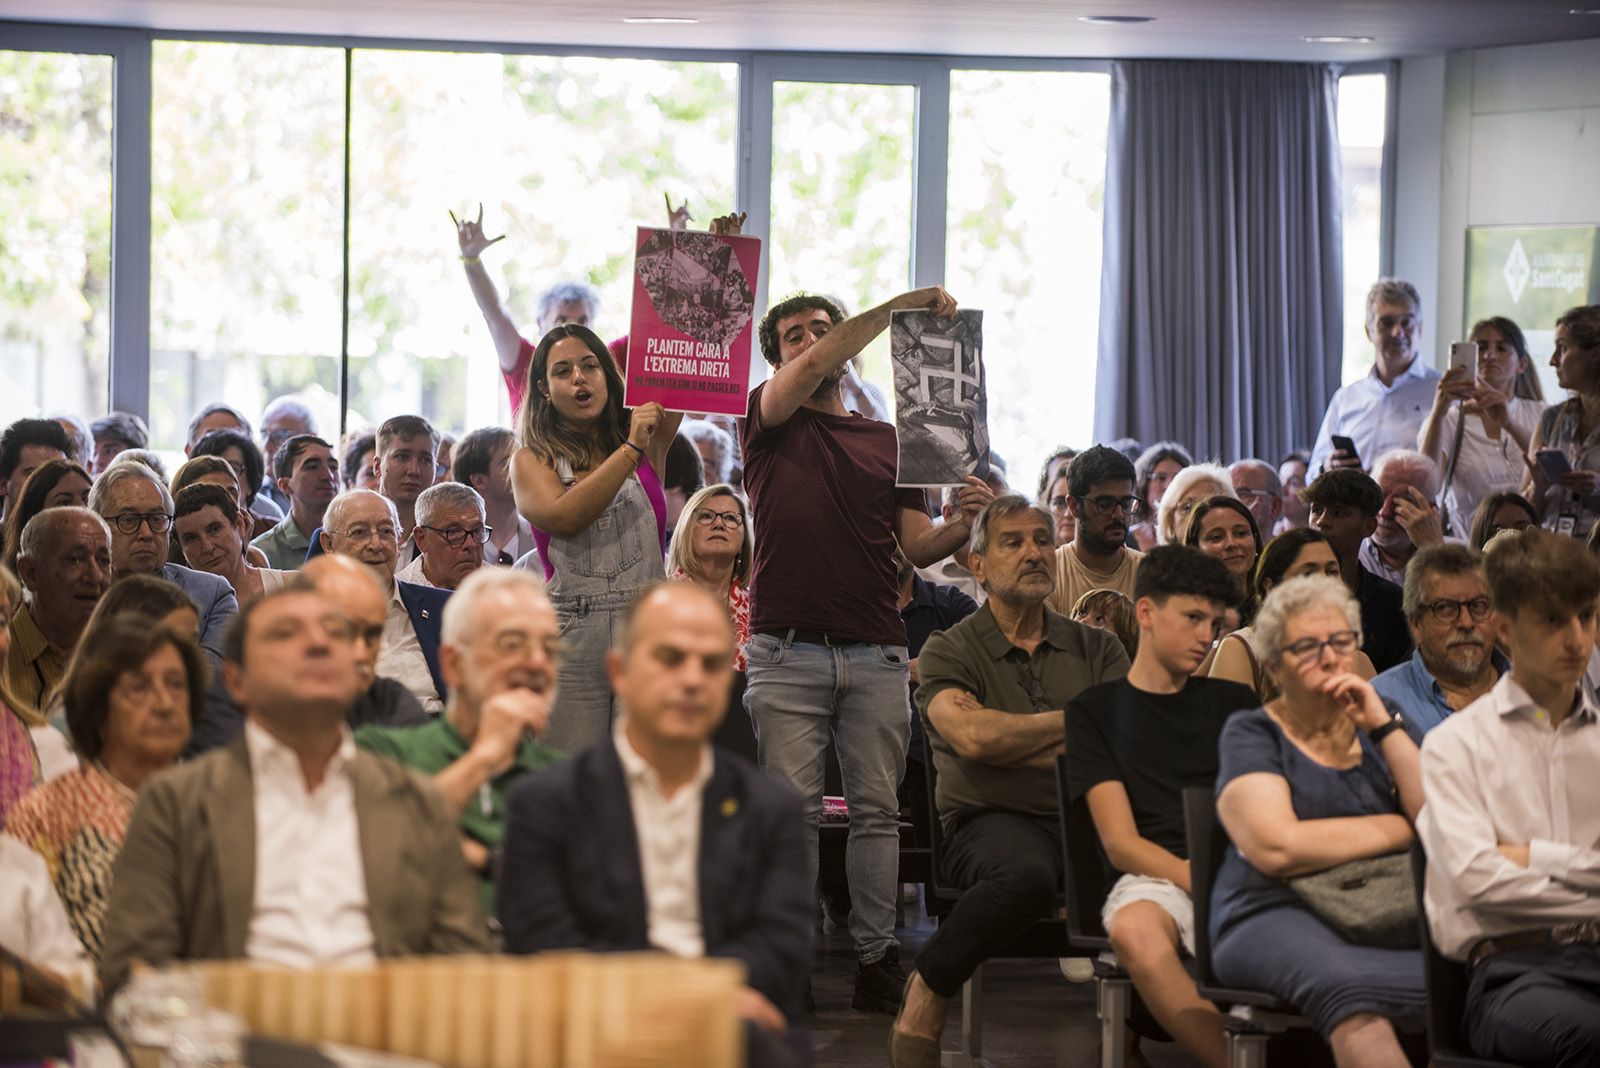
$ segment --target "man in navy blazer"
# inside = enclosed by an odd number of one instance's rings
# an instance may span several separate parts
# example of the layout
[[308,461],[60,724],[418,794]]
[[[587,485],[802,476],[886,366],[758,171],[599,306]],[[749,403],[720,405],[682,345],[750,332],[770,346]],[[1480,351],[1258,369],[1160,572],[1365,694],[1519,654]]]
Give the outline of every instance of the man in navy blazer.
[[752,1065],[805,1057],[805,1039],[788,1024],[800,1017],[809,963],[813,892],[808,882],[801,800],[791,789],[734,754],[712,749],[709,740],[726,711],[735,639],[726,607],[697,585],[667,581],[645,590],[607,659],[612,685],[627,713],[614,724],[612,738],[526,777],[509,795],[497,907],[508,951],[522,954],[566,948],[612,951],[660,949],[680,956],[732,958],[745,962],[748,985],[740,1008],[748,1022]]

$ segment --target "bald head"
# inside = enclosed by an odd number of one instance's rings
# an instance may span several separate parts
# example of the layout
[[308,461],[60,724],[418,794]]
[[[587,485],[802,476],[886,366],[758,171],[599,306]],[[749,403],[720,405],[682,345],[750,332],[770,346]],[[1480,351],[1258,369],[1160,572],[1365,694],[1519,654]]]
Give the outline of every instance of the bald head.
[[372,683],[389,601],[388,594],[379,575],[370,567],[349,555],[321,555],[308,562],[300,573],[318,594],[355,622],[357,651],[367,686]]
[[733,678],[734,633],[728,605],[697,585],[673,580],[649,587],[636,603],[624,627],[619,628],[617,647],[607,656],[612,685],[627,709],[629,737],[648,760],[651,749],[706,743],[724,715]]

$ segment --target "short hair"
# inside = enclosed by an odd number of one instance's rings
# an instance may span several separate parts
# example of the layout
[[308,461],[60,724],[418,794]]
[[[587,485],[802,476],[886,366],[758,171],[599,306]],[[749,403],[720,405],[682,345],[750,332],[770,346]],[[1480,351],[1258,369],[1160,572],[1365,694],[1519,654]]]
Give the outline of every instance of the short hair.
[[103,532],[109,545],[111,536],[109,527],[101,516],[89,507],[63,506],[43,510],[34,515],[23,528],[18,548],[18,559],[37,559],[47,544],[52,544],[59,540],[60,530],[72,520],[91,519]]
[[[681,589],[699,596],[723,609],[726,616],[727,605],[708,590],[696,583],[685,579],[666,578],[656,580],[639,589],[618,617],[614,626],[611,648],[625,654],[632,642],[634,625],[638,611],[644,602],[657,592],[664,589]],[[731,616],[727,616],[730,635],[734,632]],[[730,637],[730,644],[737,639]]]
[[92,479],[87,470],[76,462],[66,459],[53,459],[37,467],[25,481],[16,501],[7,501],[4,530],[4,562],[7,567],[14,567],[22,532],[31,519],[45,509],[45,502],[63,478],[70,474],[76,474],[92,486]]
[[155,575],[143,574],[130,574],[114,580],[97,603],[86,628],[86,633],[113,616],[129,615],[157,622],[175,611],[187,608],[199,615],[198,605],[186,591],[171,581]]
[[284,395],[271,400],[264,409],[261,416],[263,427],[275,417],[285,413],[293,414],[301,419],[307,427],[306,433],[314,435],[317,431],[317,421],[311,408],[298,397],[294,395]]
[[139,465],[146,468],[162,481],[166,481],[168,477],[166,464],[158,453],[145,447],[121,450],[108,466],[121,465]]
[[472,509],[482,520],[485,516],[485,502],[477,491],[464,483],[446,480],[428,487],[419,494],[415,503],[415,515],[417,526],[432,526],[434,519],[439,512],[451,508]]
[[197,441],[196,435],[202,423],[209,417],[216,414],[226,414],[236,421],[246,436],[252,436],[253,430],[250,421],[237,409],[230,405],[220,402],[214,402],[204,406],[195,414],[188,425],[186,442],[193,444]]
[[286,596],[309,593],[315,595],[319,594],[313,583],[297,572],[286,576],[283,585],[260,596],[244,601],[225,631],[222,652],[222,662],[239,666],[243,665],[250,621],[253,616],[264,604]]
[[87,423],[79,416],[70,412],[57,412],[47,417],[70,425],[68,435],[74,446],[68,453],[68,458],[80,464],[87,464],[91,461],[94,450],[94,442]]
[[1156,515],[1157,543],[1168,544],[1181,541],[1183,532],[1176,528],[1177,505],[1196,486],[1208,486],[1213,492],[1207,496],[1222,496],[1237,499],[1237,493],[1232,484],[1231,476],[1226,468],[1214,463],[1199,463],[1190,465],[1175,474],[1165,490]]
[[551,313],[563,303],[582,303],[587,306],[591,322],[598,317],[600,306],[600,295],[590,284],[580,280],[571,279],[558,282],[548,287],[538,296],[536,321],[542,330]]
[[224,474],[237,483],[238,477],[232,466],[218,455],[194,456],[182,463],[172,477],[169,488],[174,498],[186,487],[211,474]]
[[310,447],[319,446],[333,451],[333,445],[311,432],[290,437],[279,447],[274,457],[274,478],[289,478],[293,473],[295,461]]
[[692,578],[700,574],[700,561],[693,545],[695,517],[713,497],[728,496],[736,500],[738,511],[743,518],[741,546],[734,565],[733,576],[742,585],[748,586],[753,560],[753,534],[749,511],[743,498],[728,483],[718,483],[699,489],[690,497],[680,515],[669,545],[666,571],[671,576],[680,572]]
[[322,531],[340,532],[342,528],[343,513],[353,501],[370,497],[383,502],[394,526],[398,532],[400,524],[397,509],[391,499],[370,489],[354,488],[336,495],[330,502],[324,514]]
[[1438,496],[1442,477],[1437,463],[1425,454],[1409,449],[1394,449],[1381,454],[1373,464],[1370,473],[1375,482],[1379,481],[1382,474],[1392,468],[1408,469],[1421,476],[1421,483],[1417,487],[1423,495],[1431,501]]
[[1026,513],[1044,525],[1053,545],[1056,537],[1054,518],[1047,510],[1018,493],[1007,493],[996,497],[980,511],[973,523],[970,534],[970,553],[981,556],[986,554],[989,541],[991,524],[996,520]]
[[264,459],[259,448],[246,432],[228,429],[216,429],[208,432],[197,441],[191,450],[190,456],[215,455],[221,457],[229,448],[239,448],[245,469],[244,480],[246,484],[243,488],[247,505],[253,503],[263,481],[264,473]]
[[21,463],[22,448],[34,446],[58,449],[64,457],[73,454],[73,443],[63,426],[53,419],[21,418],[9,425],[0,436],[0,482],[8,481]]
[[661,482],[664,489],[679,489],[687,498],[704,486],[704,469],[699,453],[692,443],[681,434],[676,434],[668,447]]
[[119,411],[114,411],[92,423],[90,429],[95,442],[108,438],[119,441],[130,448],[147,448],[149,443],[149,431],[143,419],[134,413]]
[[1520,532],[1504,531],[1492,540],[1484,555],[1485,574],[1492,606],[1504,616],[1511,617],[1524,607],[1561,612],[1576,612],[1587,606],[1592,607],[1600,596],[1600,562],[1576,539],[1537,528],[1530,528]]
[[1301,492],[1301,500],[1310,507],[1343,507],[1354,508],[1365,518],[1375,518],[1383,506],[1384,496],[1376,481],[1362,471],[1352,468],[1334,468],[1325,471]]
[[96,760],[103,755],[111,692],[124,672],[137,670],[160,649],[170,645],[177,651],[184,666],[189,692],[189,723],[191,731],[202,721],[209,668],[194,639],[164,626],[152,626],[151,619],[140,614],[108,614],[101,624],[84,633],[64,678],[61,689],[69,733],[81,759]]
[[107,499],[115,487],[123,482],[131,480],[142,480],[158,488],[164,510],[170,514],[173,506],[173,498],[165,482],[152,470],[140,462],[116,463],[106,469],[94,482],[89,491],[87,505],[89,509],[103,517]]
[[1277,469],[1263,460],[1254,457],[1237,460],[1229,467],[1230,475],[1236,472],[1249,470],[1260,471],[1266,475],[1268,483],[1267,489],[1273,494],[1282,496],[1282,483]]
[[689,440],[697,448],[701,445],[710,445],[717,482],[726,482],[732,471],[736,446],[731,435],[720,427],[701,419],[683,420],[678,433]]
[[1259,554],[1252,575],[1252,592],[1258,603],[1265,599],[1269,591],[1282,583],[1285,576],[1306,546],[1313,544],[1330,544],[1324,534],[1309,527],[1291,529],[1269,540]]
[[458,646],[480,628],[475,626],[478,603],[484,597],[501,590],[508,590],[528,595],[545,604],[550,604],[543,582],[532,572],[515,568],[495,567],[483,567],[475,570],[464,580],[445,603],[441,625],[441,639]]
[[1235,606],[1239,600],[1238,582],[1222,561],[1188,545],[1162,545],[1153,548],[1145,554],[1136,573],[1133,594],[1134,601],[1149,598],[1160,607],[1172,596],[1195,596],[1226,607]]
[[773,368],[781,366],[780,348],[777,328],[780,321],[807,311],[818,310],[826,312],[835,327],[846,318],[843,310],[834,300],[822,295],[802,292],[790,296],[770,307],[759,323],[758,338],[762,355]]
[[363,457],[376,452],[376,431],[367,430],[350,436],[345,446],[341,461],[340,473],[342,485],[347,489],[354,488],[361,469]]
[[1309,450],[1301,448],[1296,448],[1289,451],[1282,456],[1279,461],[1279,467],[1291,461],[1296,461],[1305,467],[1309,467],[1311,459],[1311,454]]
[[1142,498],[1147,498],[1148,486],[1157,466],[1164,461],[1176,461],[1183,469],[1193,465],[1194,459],[1187,449],[1180,443],[1168,440],[1154,443],[1147,447],[1138,457],[1134,464],[1135,476],[1135,492]]
[[1083,593],[1072,607],[1070,617],[1075,620],[1092,612],[1097,612],[1105,616],[1111,624],[1111,632],[1123,646],[1131,662],[1136,655],[1140,637],[1140,633],[1133,601],[1120,591],[1108,589],[1094,589]]
[[1494,532],[1494,517],[1500,508],[1508,505],[1519,508],[1526,514],[1531,525],[1539,526],[1541,519],[1534,506],[1517,492],[1507,491],[1489,495],[1480,502],[1472,518],[1468,541],[1473,548],[1482,551]]
[[495,455],[501,448],[514,441],[514,432],[504,426],[491,426],[476,429],[464,435],[457,443],[452,452],[451,477],[457,482],[469,485],[473,475],[488,475]]
[[440,442],[439,434],[430,422],[421,416],[407,414],[390,417],[383,422],[377,430],[375,440],[375,451],[380,457],[393,445],[398,442],[425,435],[429,437],[432,450],[436,453]]
[[1234,496],[1213,495],[1198,503],[1189,515],[1180,544],[1198,549],[1200,544],[1200,529],[1203,518],[1212,511],[1221,510],[1233,511],[1247,522],[1252,535],[1255,551],[1259,555],[1263,548],[1262,535],[1254,516],[1246,504]]
[[237,499],[221,487],[210,483],[193,483],[183,488],[175,495],[173,514],[175,519],[195,513],[206,507],[216,507],[230,524],[237,523],[239,512]]
[[1446,542],[1418,550],[1406,566],[1403,583],[1403,612],[1408,619],[1415,621],[1421,617],[1424,580],[1430,575],[1454,576],[1472,573],[1482,574],[1483,558],[1481,553],[1465,544]]
[[1358,644],[1362,641],[1360,606],[1342,580],[1326,576],[1305,576],[1284,582],[1273,588],[1258,609],[1249,637],[1249,645],[1261,663],[1281,663],[1284,632],[1292,619],[1308,611],[1331,609],[1342,612],[1349,630],[1356,632]]
[[[1052,466],[1059,460],[1070,461],[1078,455],[1079,450],[1063,445],[1057,447],[1046,459],[1040,468],[1037,497],[1041,504],[1047,503],[1046,499],[1049,491],[1050,474]],[[1064,466],[1057,474],[1057,478],[1061,477],[1065,470]]]
[[1132,483],[1136,482],[1134,465],[1120,452],[1104,445],[1095,445],[1075,455],[1067,469],[1069,495],[1080,497],[1086,496],[1094,485],[1106,482],[1125,481]]
[[1413,314],[1420,319],[1422,315],[1422,301],[1415,287],[1406,280],[1396,277],[1381,277],[1369,288],[1365,305],[1365,321],[1371,322],[1378,303],[1409,304],[1413,310]]

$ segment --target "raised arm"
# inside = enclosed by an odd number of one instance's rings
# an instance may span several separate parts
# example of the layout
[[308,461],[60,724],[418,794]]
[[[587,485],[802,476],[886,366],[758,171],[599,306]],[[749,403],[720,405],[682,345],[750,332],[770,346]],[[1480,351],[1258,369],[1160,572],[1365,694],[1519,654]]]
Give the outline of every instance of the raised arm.
[[928,702],[927,715],[935,729],[961,759],[1003,767],[1049,768],[1064,746],[1063,718],[1060,711],[1017,714],[985,708],[970,692],[952,688],[940,691]]
[[482,225],[483,209],[480,202],[477,219],[457,218],[452,211],[449,215],[456,227],[461,257],[470,289],[489,328],[502,371],[509,373],[515,370],[521,339],[520,333],[503,306],[495,286],[481,260],[481,254],[491,246],[504,239],[505,235],[489,238],[485,236]]
[[992,489],[981,479],[968,475],[958,494],[960,514],[936,528],[927,513],[917,508],[898,508],[894,528],[902,553],[917,567],[929,566],[949,556],[967,543],[973,522],[978,514],[994,497]]
[[[1447,463],[1446,448],[1443,431],[1447,415],[1454,402],[1468,398],[1472,393],[1473,381],[1470,371],[1463,367],[1452,367],[1442,376],[1437,384],[1432,406],[1419,431],[1418,450],[1438,464],[1442,472]],[[1466,413],[1458,411],[1458,418],[1463,418]]]
[[[628,477],[651,451],[652,441],[663,422],[664,412],[660,405],[652,402],[634,409],[631,416],[628,443],[618,446],[597,466],[584,473],[573,486],[567,488],[553,467],[525,447],[518,449],[512,459],[512,487],[518,510],[534,527],[552,534],[574,536],[592,524],[611,503]],[[666,455],[664,445],[659,454]]]

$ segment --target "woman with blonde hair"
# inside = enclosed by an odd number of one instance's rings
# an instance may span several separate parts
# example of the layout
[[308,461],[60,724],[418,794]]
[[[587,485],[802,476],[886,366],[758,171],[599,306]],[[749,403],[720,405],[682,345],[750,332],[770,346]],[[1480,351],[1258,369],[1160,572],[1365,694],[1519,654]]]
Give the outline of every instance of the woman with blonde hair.
[[744,644],[749,640],[750,602],[748,583],[753,561],[753,536],[745,504],[729,484],[721,483],[701,488],[686,502],[671,540],[667,562],[667,577],[695,582],[727,602],[735,630],[736,644],[734,666],[736,672],[745,671]]
[[1238,499],[1228,468],[1212,463],[1200,463],[1188,466],[1177,472],[1168,483],[1158,508],[1156,520],[1156,536],[1158,545],[1181,543],[1190,513],[1199,503],[1212,496],[1222,496]]

